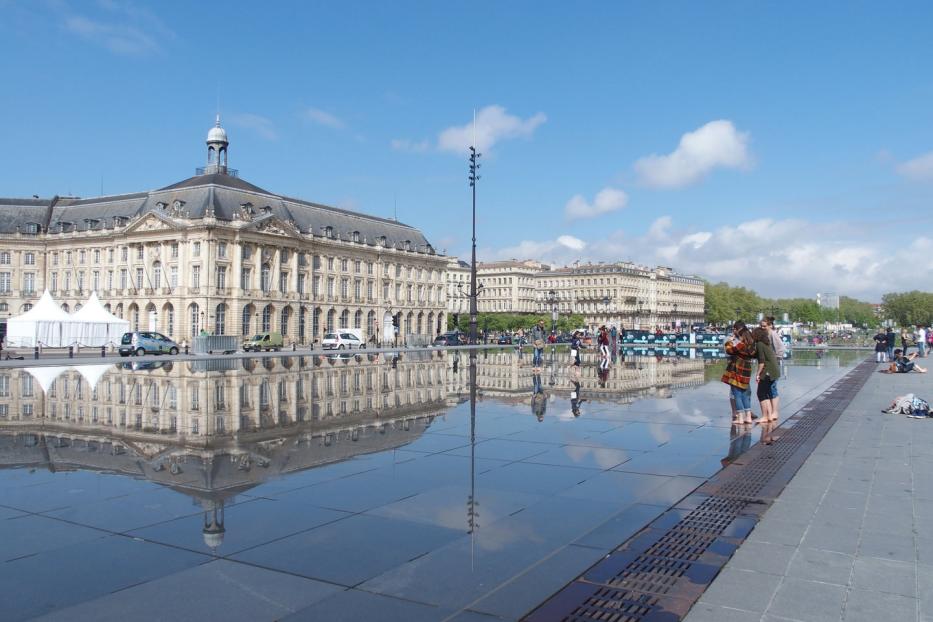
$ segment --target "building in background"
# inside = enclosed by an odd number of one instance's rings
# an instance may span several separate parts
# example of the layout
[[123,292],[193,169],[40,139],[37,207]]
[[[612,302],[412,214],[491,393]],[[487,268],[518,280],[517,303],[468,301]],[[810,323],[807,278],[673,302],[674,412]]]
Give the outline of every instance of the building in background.
[[[556,310],[559,315],[578,314],[584,316],[584,326],[593,329],[604,324],[622,329],[675,330],[704,320],[705,284],[699,277],[680,274],[667,267],[650,268],[625,262],[613,263],[591,263],[562,267],[553,267],[532,260],[499,262],[477,264],[477,280],[482,287],[478,300],[478,311],[485,313],[526,313],[549,314]],[[468,312],[469,264],[451,261],[448,265],[448,311],[453,312]],[[459,300],[451,297],[452,284],[462,282],[464,295]]]
[[207,164],[195,176],[157,190],[99,198],[0,199],[0,321],[28,310],[46,288],[71,312],[94,290],[111,313],[128,320],[133,330],[157,330],[181,342],[204,329],[215,334],[244,335],[269,331],[280,331],[288,341],[304,344],[320,340],[324,332],[341,327],[361,328],[382,342],[428,340],[446,327],[446,257],[439,255],[418,229],[402,223],[275,194],[239,178],[237,171],[227,166],[228,138],[218,119],[207,138]]
[[821,308],[834,310],[838,310],[840,306],[840,301],[839,294],[828,292],[826,293],[817,293],[816,298],[816,302]]

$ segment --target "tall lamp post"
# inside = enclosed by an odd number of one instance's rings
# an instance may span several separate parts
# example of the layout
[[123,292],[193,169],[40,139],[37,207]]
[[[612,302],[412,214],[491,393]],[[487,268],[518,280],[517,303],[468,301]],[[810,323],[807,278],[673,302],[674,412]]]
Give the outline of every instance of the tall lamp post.
[[558,316],[557,299],[557,293],[553,290],[549,290],[548,295],[548,300],[551,306],[551,332],[556,335],[557,329]]
[[482,155],[476,151],[475,145],[470,145],[469,150],[469,180],[472,191],[472,244],[470,298],[470,345],[477,345],[477,317],[478,313],[477,294],[476,237],[476,188],[477,182],[480,177],[477,172],[480,167],[478,160]]

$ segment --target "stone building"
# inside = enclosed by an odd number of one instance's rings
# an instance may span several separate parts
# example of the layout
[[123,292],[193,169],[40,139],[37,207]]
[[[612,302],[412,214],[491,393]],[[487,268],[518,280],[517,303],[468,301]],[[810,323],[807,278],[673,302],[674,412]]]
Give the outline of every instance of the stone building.
[[[486,313],[535,313],[549,315],[556,310],[560,315],[583,314],[585,327],[594,328],[604,324],[622,329],[687,328],[690,324],[703,321],[705,300],[704,283],[699,277],[680,274],[667,267],[650,268],[625,262],[613,263],[583,264],[561,267],[552,267],[529,259],[477,264],[477,279],[482,288],[478,297],[478,311]],[[469,291],[469,264],[451,259],[448,265],[448,312],[468,312],[469,305],[465,293]],[[462,292],[458,299],[453,296],[456,291]]]
[[88,199],[56,196],[50,199],[0,199],[0,320],[26,311],[47,287],[66,310],[75,310],[93,290],[113,313],[130,321],[132,329],[157,330],[181,342],[205,329],[216,334],[244,335],[272,330],[282,332],[287,341],[303,344],[319,341],[325,331],[339,327],[363,328],[368,338],[389,342],[396,334],[429,338],[446,327],[445,257],[439,255],[419,230],[403,223],[275,194],[243,180],[226,164],[229,141],[218,120],[207,136],[207,163],[195,176],[157,190]]

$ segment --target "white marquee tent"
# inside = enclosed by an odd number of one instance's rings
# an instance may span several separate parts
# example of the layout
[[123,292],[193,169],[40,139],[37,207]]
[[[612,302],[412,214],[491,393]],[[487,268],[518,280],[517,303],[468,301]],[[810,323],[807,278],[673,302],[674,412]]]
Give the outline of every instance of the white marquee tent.
[[70,343],[77,343],[83,346],[97,347],[112,344],[119,344],[122,334],[129,331],[129,322],[110,313],[100,302],[95,292],[92,293],[85,304],[78,310],[71,314],[66,332]]
[[38,345],[49,347],[64,347],[70,343],[64,333],[65,327],[71,320],[70,316],[56,303],[47,289],[36,304],[28,311],[7,321],[6,343],[13,347],[32,347]]

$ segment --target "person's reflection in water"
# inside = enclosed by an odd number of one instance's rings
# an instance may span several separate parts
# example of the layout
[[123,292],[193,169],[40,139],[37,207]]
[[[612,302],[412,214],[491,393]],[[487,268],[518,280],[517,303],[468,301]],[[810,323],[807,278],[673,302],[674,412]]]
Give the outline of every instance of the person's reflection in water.
[[729,451],[727,456],[721,459],[721,464],[724,467],[731,463],[748,450],[751,444],[751,424],[733,424],[730,429],[730,438]]
[[532,412],[536,417],[539,422],[543,421],[547,405],[548,396],[544,389],[540,373],[535,373],[532,375],[533,387],[533,391],[531,403]]
[[761,422],[760,426],[761,430],[761,443],[765,445],[771,445],[774,440],[773,432],[778,424],[777,421],[773,421]]
[[579,417],[581,413],[580,411],[580,407],[587,399],[581,397],[581,383],[575,379],[571,380],[572,386],[570,395],[571,399],[571,409],[574,417]]
[[598,378],[600,387],[605,388],[608,380],[610,366],[610,362],[607,358],[603,358],[599,363],[598,374]]
[[459,352],[455,351],[453,359],[453,373],[458,373],[459,363]]

